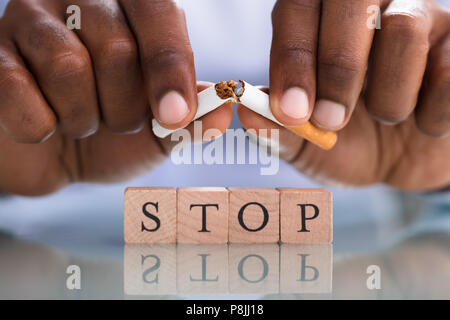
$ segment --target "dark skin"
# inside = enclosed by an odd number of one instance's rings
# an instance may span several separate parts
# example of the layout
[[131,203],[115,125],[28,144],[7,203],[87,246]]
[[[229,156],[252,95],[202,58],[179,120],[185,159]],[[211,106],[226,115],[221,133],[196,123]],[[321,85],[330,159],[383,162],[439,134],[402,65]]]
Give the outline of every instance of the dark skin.
[[[149,118],[155,117],[159,120],[158,107],[163,96],[168,92],[175,91],[182,95],[189,108],[189,113],[179,122],[169,125],[160,121],[167,128],[180,128],[189,124],[196,112],[196,94],[213,84],[196,82],[193,60],[182,10],[171,1],[123,0],[93,1],[11,0],[0,23],[0,146],[7,156],[0,157],[0,191],[25,195],[41,195],[53,192],[72,182],[110,182],[126,180],[152,169],[163,160],[170,151],[171,145],[170,139],[160,140],[153,135]],[[226,104],[202,118],[204,131],[214,128],[224,132],[232,121],[232,104]],[[66,7],[73,4],[81,6],[83,23],[81,30],[71,31],[64,24]]]
[[[304,0],[279,0],[273,12],[273,23],[274,33],[271,56],[270,91],[272,112],[279,121],[287,125],[299,125],[310,119],[317,127],[339,131],[339,143],[330,151],[324,151],[242,106],[238,108],[240,120],[246,129],[279,128],[280,132],[281,156],[302,172],[315,179],[327,184],[360,186],[378,183],[384,183],[403,190],[418,191],[429,191],[447,187],[450,182],[450,14],[436,5],[434,1],[423,0],[391,1],[332,0],[326,1]],[[299,87],[306,90],[310,103],[308,116],[302,119],[294,119],[283,114],[279,104],[283,94],[289,87]],[[322,100],[331,100],[346,107],[344,120],[339,126],[324,126],[316,119],[317,107]],[[382,9],[381,28],[375,32],[364,26],[367,20],[366,7],[372,4],[380,4]]]
[[[11,0],[0,22],[0,144],[4,156],[0,157],[0,191],[26,195],[38,195],[50,193],[74,181],[103,182],[125,180],[149,170],[159,163],[171,149],[168,139],[161,140],[152,135],[149,118],[155,117],[164,127],[172,129],[184,127],[192,121],[196,111],[196,93],[208,85],[196,83],[193,59],[182,10],[169,0],[66,0]],[[407,190],[436,190],[449,184],[450,128],[450,15],[431,1],[279,0],[273,12],[274,36],[271,55],[271,108],[278,120],[287,125],[298,125],[310,119],[316,125],[325,129],[340,130],[338,145],[327,153],[282,130],[281,143],[286,146],[282,155],[300,170],[320,180],[355,185],[383,182]],[[280,103],[284,92],[292,87],[301,88],[307,95],[308,113],[304,118],[292,118],[283,113]],[[315,105],[324,100],[332,101],[345,109],[344,121],[338,126],[327,126],[317,120],[324,116]],[[216,128],[224,132],[231,122],[232,109],[229,104],[203,117],[203,129]],[[382,29],[375,32],[365,26],[367,19],[366,7],[372,4],[380,4],[383,10]],[[70,30],[65,26],[66,8],[74,4],[82,7],[82,30]],[[240,107],[241,122],[248,128],[271,128],[274,124]]]

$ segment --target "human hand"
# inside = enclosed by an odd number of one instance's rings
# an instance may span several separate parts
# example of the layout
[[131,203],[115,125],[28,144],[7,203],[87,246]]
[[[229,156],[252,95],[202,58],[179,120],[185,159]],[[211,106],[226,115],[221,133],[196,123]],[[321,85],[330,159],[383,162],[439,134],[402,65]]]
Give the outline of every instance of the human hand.
[[[338,143],[332,151],[325,152],[283,130],[279,141],[284,147],[284,157],[300,170],[312,177],[328,183],[362,185],[383,182],[405,190],[434,190],[450,184],[450,137],[445,138],[450,132],[450,86],[449,82],[450,32],[450,14],[437,6],[433,1],[420,0],[408,1],[399,0],[382,1],[381,29],[375,32],[367,27],[367,6],[381,3],[375,0],[359,1],[348,0],[344,1],[279,0],[273,12],[274,34],[271,58],[271,76],[270,87],[272,112],[279,121],[287,125],[299,125],[309,119],[318,127],[331,130],[340,130]],[[240,119],[246,128],[281,128],[242,107],[238,108]],[[306,115],[296,118],[287,116],[283,109]],[[291,86],[300,90],[288,90]]]
[[[11,0],[0,22],[0,151],[0,191],[30,195],[50,193],[72,181],[115,181],[129,178],[154,166],[162,160],[170,147],[167,140],[159,141],[150,130],[149,117],[154,116],[165,128],[174,129],[188,125],[195,115],[197,106],[197,92],[210,85],[202,83],[197,86],[192,53],[186,29],[184,14],[174,1],[142,0],[111,0],[101,1],[79,0]],[[203,117],[203,130],[213,127],[224,131],[231,121],[232,109],[229,104]],[[68,5],[79,5],[82,13],[81,28],[72,31],[65,24],[65,14]]]

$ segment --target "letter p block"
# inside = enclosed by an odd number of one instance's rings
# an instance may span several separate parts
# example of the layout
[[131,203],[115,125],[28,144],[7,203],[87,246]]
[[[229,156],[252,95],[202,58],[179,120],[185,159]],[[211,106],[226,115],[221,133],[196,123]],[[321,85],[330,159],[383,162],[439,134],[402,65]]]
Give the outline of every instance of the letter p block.
[[280,188],[280,200],[281,222],[281,242],[288,243],[331,243],[333,239],[333,224],[332,201],[332,193],[324,189]]

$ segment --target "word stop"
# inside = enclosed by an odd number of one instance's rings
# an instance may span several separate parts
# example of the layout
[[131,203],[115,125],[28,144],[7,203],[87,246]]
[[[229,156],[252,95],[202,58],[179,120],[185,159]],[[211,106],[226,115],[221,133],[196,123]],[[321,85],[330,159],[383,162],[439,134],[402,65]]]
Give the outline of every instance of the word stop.
[[281,188],[276,189],[264,188],[224,188],[220,187],[178,188],[141,187],[126,189],[124,198],[124,234],[126,243],[271,243],[281,242],[288,243],[332,243],[333,226],[332,221],[332,193],[323,189]]

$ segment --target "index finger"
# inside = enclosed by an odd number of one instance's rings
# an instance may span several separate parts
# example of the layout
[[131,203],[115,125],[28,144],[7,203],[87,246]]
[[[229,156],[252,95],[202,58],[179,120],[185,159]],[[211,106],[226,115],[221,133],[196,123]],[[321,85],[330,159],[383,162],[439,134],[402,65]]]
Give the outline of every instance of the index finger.
[[303,124],[310,118],[314,104],[316,93],[316,60],[321,0],[278,0],[272,13],[273,31],[270,65],[270,87],[271,93],[270,98],[271,110],[277,120],[287,126],[297,126]]
[[143,73],[150,105],[154,116],[159,123],[169,129],[176,129],[186,126],[193,118],[197,110],[196,83],[193,54],[190,45],[183,11],[173,0],[120,0],[126,16],[137,39]]

